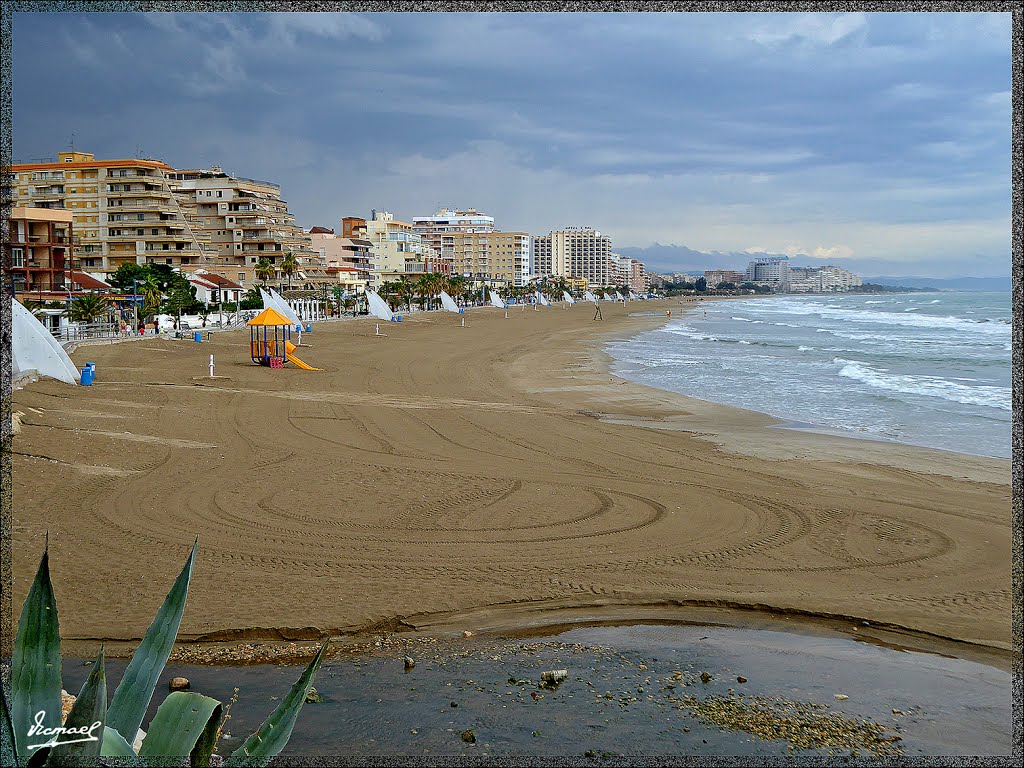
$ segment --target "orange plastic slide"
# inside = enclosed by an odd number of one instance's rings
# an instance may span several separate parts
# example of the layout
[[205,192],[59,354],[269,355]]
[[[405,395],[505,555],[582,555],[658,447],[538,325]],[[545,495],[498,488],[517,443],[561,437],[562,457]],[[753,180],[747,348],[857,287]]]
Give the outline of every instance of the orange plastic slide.
[[320,371],[321,369],[310,366],[303,361],[292,354],[297,347],[289,341],[286,341],[285,345],[286,351],[286,359],[301,369],[315,371]]

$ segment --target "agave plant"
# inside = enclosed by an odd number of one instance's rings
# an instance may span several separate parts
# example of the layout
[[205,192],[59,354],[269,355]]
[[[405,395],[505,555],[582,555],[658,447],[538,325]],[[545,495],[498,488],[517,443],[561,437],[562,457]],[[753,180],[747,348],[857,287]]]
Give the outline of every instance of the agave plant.
[[[223,718],[221,702],[194,692],[174,691],[159,705],[137,752],[133,747],[162,672],[170,655],[184,609],[197,548],[197,542],[134,655],[108,705],[102,648],[89,676],[62,726],[60,642],[57,609],[48,568],[48,547],[44,553],[22,612],[12,658],[10,701],[6,689],[2,693],[2,717],[0,721],[0,765],[26,767],[94,764],[104,757],[115,758],[117,765],[151,765],[172,760],[176,765],[209,766]],[[326,641],[284,700],[256,732],[223,762],[224,766],[264,766],[286,746],[311,684],[329,645]]]

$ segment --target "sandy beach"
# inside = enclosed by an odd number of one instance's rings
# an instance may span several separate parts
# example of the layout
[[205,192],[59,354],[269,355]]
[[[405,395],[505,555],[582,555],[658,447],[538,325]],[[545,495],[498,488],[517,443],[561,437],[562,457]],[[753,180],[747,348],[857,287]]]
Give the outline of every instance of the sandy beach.
[[[142,636],[198,534],[199,553],[180,636],[184,639],[305,639],[369,628],[434,625],[442,618],[472,631],[509,615],[534,616],[550,607],[617,611],[739,606],[856,619],[1008,651],[1011,639],[1010,462],[784,429],[771,418],[632,384],[609,374],[601,341],[633,335],[684,309],[676,299],[602,307],[604,321],[593,322],[593,307],[467,311],[465,329],[447,313],[414,314],[374,335],[374,319],[317,324],[297,354],[324,371],[273,370],[250,363],[246,330],[216,334],[211,342],[148,340],[76,349],[73,360],[97,362],[96,385],[74,389],[53,381],[38,381],[13,395],[22,426],[13,443],[13,557],[15,622],[49,530],[51,566],[64,638],[128,640]],[[206,379],[211,352],[219,379]]]

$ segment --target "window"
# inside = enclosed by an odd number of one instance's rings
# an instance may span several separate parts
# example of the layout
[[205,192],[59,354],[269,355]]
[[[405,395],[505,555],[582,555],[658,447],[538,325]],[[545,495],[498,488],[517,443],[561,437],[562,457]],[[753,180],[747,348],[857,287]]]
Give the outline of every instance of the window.
[[12,267],[24,267],[24,250],[21,248],[12,248]]
[[137,219],[137,220],[142,221],[145,219],[145,215],[142,213],[138,213],[137,215],[136,213]]

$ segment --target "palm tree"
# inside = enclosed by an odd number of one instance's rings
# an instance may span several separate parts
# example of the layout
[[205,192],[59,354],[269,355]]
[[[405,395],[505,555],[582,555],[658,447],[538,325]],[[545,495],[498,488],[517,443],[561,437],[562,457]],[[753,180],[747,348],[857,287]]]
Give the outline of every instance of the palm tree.
[[288,251],[285,255],[282,260],[280,267],[281,271],[288,279],[288,289],[291,290],[291,280],[292,276],[297,270],[299,265],[292,251]]
[[159,284],[152,275],[147,275],[136,287],[137,293],[143,297],[143,313],[144,318],[157,313],[162,302],[163,294],[162,290]]
[[254,273],[257,279],[265,286],[270,279],[275,275],[276,271],[275,267],[266,257],[260,259],[254,268]]
[[413,285],[406,275],[402,275],[398,281],[392,284],[395,293],[400,301],[405,301],[410,312],[414,293]]
[[457,302],[465,297],[468,290],[468,284],[465,278],[461,275],[452,275],[443,280],[444,288]]
[[109,311],[109,303],[106,297],[102,296],[88,295],[80,297],[71,303],[70,316],[73,321],[89,323],[100,317],[104,316]]
[[46,302],[29,299],[23,299],[21,302],[26,309],[33,315],[38,317],[42,310],[45,306]]

